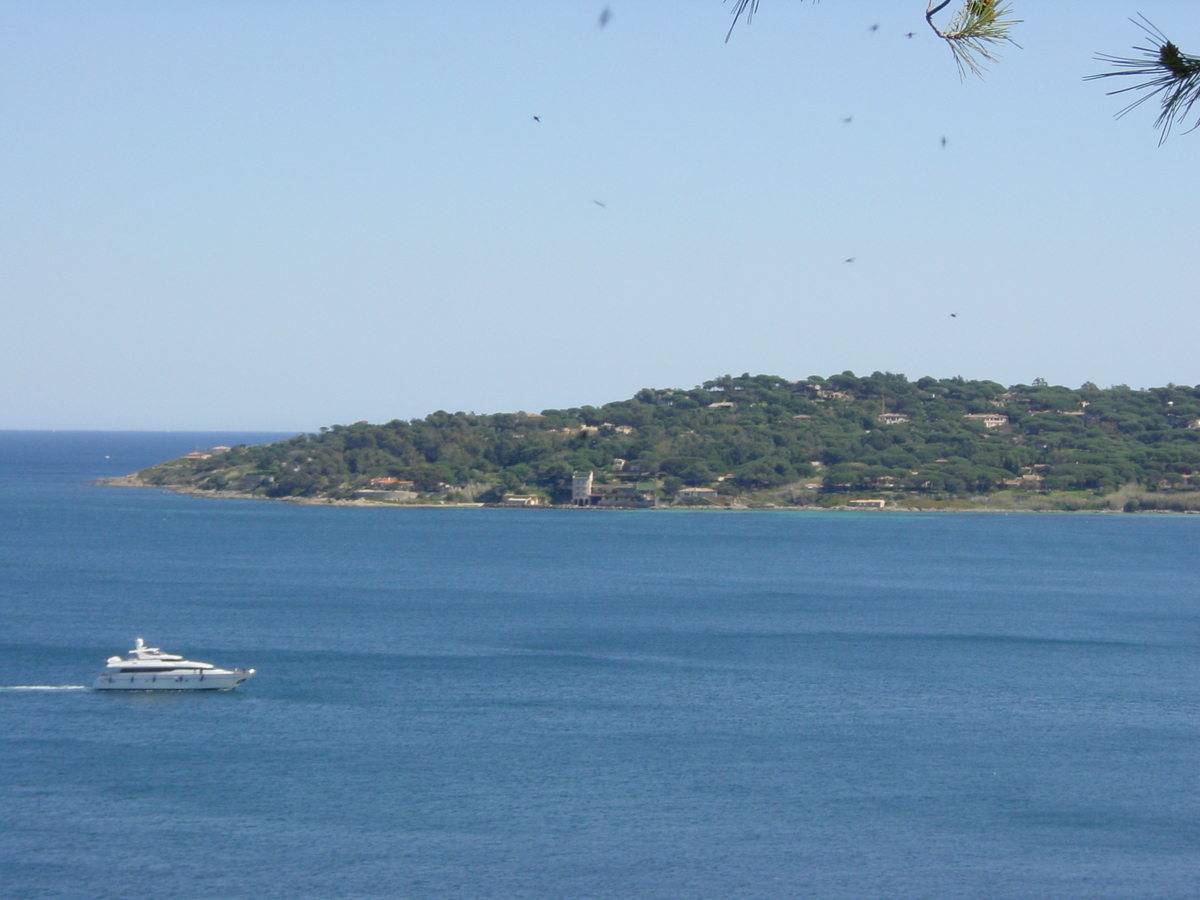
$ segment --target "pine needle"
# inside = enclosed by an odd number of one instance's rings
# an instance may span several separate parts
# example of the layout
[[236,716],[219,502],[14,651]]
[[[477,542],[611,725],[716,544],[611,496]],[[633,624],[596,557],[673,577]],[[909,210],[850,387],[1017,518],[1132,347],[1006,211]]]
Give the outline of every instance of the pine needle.
[[752,21],[753,14],[757,11],[759,0],[735,0],[735,6],[733,10],[733,20],[724,42],[728,43],[733,30],[743,13],[745,13],[747,25]]

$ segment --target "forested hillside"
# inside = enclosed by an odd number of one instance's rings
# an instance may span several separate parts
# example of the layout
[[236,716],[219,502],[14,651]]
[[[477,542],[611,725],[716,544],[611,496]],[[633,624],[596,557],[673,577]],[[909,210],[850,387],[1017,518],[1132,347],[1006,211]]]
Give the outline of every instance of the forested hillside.
[[668,501],[683,487],[712,487],[722,498],[771,497],[774,502],[835,504],[855,495],[903,500],[987,495],[997,491],[1106,493],[1134,483],[1146,491],[1180,493],[1200,489],[1200,388],[1173,385],[1145,390],[1087,384],[1075,390],[1042,382],[1006,387],[993,381],[921,378],[879,372],[863,377],[847,373],[794,381],[766,375],[719,378],[690,389],[643,389],[632,398],[595,407],[494,414],[436,412],[420,420],[338,425],[269,446],[232,448],[201,458],[175,460],[138,473],[143,483],[240,492],[270,497],[348,498],[361,489],[401,483],[420,499],[497,500],[510,493],[531,494],[555,503],[569,502],[573,471],[593,470],[597,483],[632,482]]

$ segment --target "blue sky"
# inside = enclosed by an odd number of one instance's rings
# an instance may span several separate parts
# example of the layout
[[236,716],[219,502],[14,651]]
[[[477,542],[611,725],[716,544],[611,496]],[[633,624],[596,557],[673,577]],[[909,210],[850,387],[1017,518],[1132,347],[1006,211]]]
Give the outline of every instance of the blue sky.
[[921,0],[761,0],[758,14],[724,43],[731,7],[716,0],[609,0],[610,22],[599,28],[602,1],[490,2],[4,2],[0,4],[0,300],[0,428],[313,430],[332,423],[419,417],[437,409],[489,412],[600,404],[648,387],[688,387],[721,374],[766,373],[792,378],[850,370],[1080,385],[1197,383],[1200,318],[1196,197],[1200,134],[1177,133],[1159,148],[1150,107],[1114,120],[1123,102],[1083,76],[1103,70],[1095,52],[1126,53],[1142,36],[1128,18],[1140,11],[1189,52],[1200,53],[1196,6],[1176,0],[1014,3],[1017,41],[983,79],[960,80],[948,50],[925,27]]

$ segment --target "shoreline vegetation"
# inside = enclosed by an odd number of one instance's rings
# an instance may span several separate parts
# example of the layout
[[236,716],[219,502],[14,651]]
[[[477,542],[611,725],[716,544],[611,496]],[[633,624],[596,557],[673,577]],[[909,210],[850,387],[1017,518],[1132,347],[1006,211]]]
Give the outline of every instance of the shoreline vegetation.
[[879,372],[862,377],[847,373],[792,382],[776,376],[724,376],[691,389],[644,389],[628,400],[561,410],[488,414],[435,412],[423,419],[332,426],[270,445],[204,448],[124,477],[101,480],[111,486],[159,487],[197,497],[268,499],[318,505],[441,508],[483,507],[732,510],[1055,511],[1200,513],[1200,387],[1179,386],[1134,390],[1127,386],[1066,388],[1041,381],[1006,387],[996,382],[921,378]]
[[[760,502],[717,504],[661,504],[653,506],[577,506],[570,504],[537,504],[521,508],[547,510],[586,509],[622,511],[647,510],[686,512],[760,512],[783,511],[832,512],[856,511],[895,512],[974,512],[989,513],[1048,512],[1129,513],[1200,514],[1200,501],[1194,505],[1153,505],[1162,498],[1137,491],[1118,491],[1101,498],[1081,497],[1072,492],[1065,492],[1060,496],[1033,497],[998,494],[988,498],[964,498],[953,500],[917,500],[910,503],[888,503],[874,507],[858,507],[847,505],[796,505]],[[136,474],[96,479],[95,484],[108,487],[153,488],[192,497],[227,500],[274,500],[302,505],[368,508],[412,508],[431,509],[498,508],[507,506],[501,503],[450,501],[391,501],[360,498],[338,499],[327,497],[291,497],[269,498],[253,493],[204,489],[179,485],[164,485],[143,481]],[[1137,509],[1125,508],[1131,498],[1141,498]]]

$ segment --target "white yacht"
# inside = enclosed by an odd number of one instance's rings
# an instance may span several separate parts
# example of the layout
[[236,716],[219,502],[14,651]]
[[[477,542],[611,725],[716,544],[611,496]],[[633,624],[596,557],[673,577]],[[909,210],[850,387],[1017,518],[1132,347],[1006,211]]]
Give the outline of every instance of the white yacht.
[[226,690],[234,688],[255,674],[255,669],[222,669],[208,663],[186,660],[182,656],[165,653],[158,648],[148,647],[139,636],[127,657],[113,656],[107,660],[107,671],[98,676],[93,686],[94,690]]

